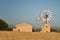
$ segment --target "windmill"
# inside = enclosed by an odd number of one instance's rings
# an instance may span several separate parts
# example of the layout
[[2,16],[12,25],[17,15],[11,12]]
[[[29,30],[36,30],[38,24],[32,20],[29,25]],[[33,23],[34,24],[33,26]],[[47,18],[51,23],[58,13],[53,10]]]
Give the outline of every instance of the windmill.
[[49,22],[52,18],[53,13],[52,15],[53,11],[52,13],[49,9],[45,9],[41,10],[41,16],[37,17],[37,21],[43,20],[41,21],[43,21],[42,30],[44,32],[50,32],[50,23]]

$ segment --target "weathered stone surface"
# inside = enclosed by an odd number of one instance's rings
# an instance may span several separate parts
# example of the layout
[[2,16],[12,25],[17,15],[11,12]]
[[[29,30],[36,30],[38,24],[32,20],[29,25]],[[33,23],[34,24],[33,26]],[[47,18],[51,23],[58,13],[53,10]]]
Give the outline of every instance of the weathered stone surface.
[[16,24],[16,28],[13,29],[13,31],[17,31],[24,32],[32,32],[32,24],[27,23],[25,22],[21,22],[23,23]]
[[40,32],[50,32],[50,24],[48,23],[44,23],[42,26],[42,31]]

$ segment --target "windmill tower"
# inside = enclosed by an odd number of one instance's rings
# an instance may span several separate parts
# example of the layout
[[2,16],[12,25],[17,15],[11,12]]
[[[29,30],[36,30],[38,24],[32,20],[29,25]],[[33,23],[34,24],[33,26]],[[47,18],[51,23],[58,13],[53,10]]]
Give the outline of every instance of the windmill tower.
[[51,20],[52,16],[52,12],[48,9],[43,9],[41,12],[41,17],[37,17],[38,22],[40,19],[43,21],[42,27],[42,31],[40,32],[50,32],[50,25],[49,21]]

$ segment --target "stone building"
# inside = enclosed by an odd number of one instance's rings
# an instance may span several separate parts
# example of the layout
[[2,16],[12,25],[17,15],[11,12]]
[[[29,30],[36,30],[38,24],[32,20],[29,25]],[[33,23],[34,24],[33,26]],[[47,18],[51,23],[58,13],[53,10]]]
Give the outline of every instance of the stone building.
[[50,32],[50,24],[48,23],[44,23],[42,26],[42,31],[40,32]]
[[14,30],[12,31],[21,32],[32,32],[32,24],[26,23],[27,22],[24,22],[16,24],[16,27],[12,29]]

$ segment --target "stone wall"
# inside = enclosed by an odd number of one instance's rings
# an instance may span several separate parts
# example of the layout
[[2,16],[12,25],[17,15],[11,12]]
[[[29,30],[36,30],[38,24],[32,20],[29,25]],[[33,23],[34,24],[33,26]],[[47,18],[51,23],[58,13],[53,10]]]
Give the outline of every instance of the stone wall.
[[42,26],[42,31],[40,32],[50,32],[50,24],[48,23],[44,23]]
[[17,31],[20,32],[18,31],[23,32],[32,32],[32,24],[26,23],[27,22],[23,22],[19,24],[16,24],[16,28],[13,29],[13,31]]

